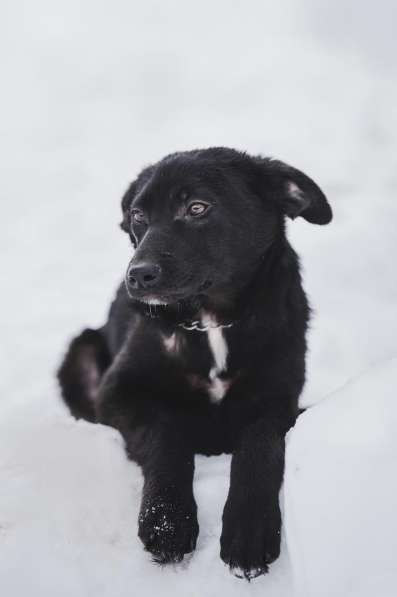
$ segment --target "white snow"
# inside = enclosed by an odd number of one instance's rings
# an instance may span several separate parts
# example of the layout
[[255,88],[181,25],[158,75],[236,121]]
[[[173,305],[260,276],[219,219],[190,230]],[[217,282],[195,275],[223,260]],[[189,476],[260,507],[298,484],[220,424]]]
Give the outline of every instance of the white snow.
[[284,490],[284,518],[289,552],[294,571],[297,595],[304,597],[320,597],[378,595],[384,597],[391,597],[397,593],[397,571],[395,557],[397,550],[397,481],[395,473],[397,465],[397,407],[396,403],[397,369],[397,357],[379,366],[375,367],[362,376],[302,415],[289,435]]
[[[397,381],[396,170],[397,140],[396,3],[388,0],[377,2],[308,0],[265,3],[256,0],[249,3],[164,1],[66,2],[3,0],[0,18],[2,77],[0,121],[1,164],[0,479],[0,591],[8,597],[171,595],[179,597],[266,595],[270,597],[394,597],[397,593],[396,539]],[[290,239],[302,258],[305,285],[315,310],[309,341],[308,378],[301,403],[311,406],[288,436],[285,486],[281,496],[284,514],[282,555],[267,575],[247,583],[231,576],[218,557],[222,506],[227,494],[229,457],[197,458],[195,492],[199,507],[200,536],[196,553],[180,566],[165,570],[152,565],[135,535],[141,478],[138,468],[127,460],[117,431],[73,420],[61,403],[53,376],[68,339],[83,327],[101,325],[116,285],[124,273],[132,249],[116,224],[121,218],[119,200],[127,184],[142,166],[173,150],[221,144],[275,156],[307,172],[325,191],[334,209],[335,221],[328,227],[315,227],[298,218],[289,227]]]

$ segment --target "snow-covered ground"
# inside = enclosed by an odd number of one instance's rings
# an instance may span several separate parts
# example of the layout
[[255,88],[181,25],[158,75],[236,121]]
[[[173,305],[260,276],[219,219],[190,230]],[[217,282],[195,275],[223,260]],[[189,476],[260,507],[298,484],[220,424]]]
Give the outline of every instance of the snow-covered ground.
[[[393,0],[376,2],[308,0],[265,3],[255,0],[243,3],[114,0],[109,2],[3,0],[0,11],[1,105],[0,115],[1,179],[0,253],[1,257],[0,430],[0,591],[8,597],[32,596],[104,597],[157,596],[267,595],[271,597],[394,597],[397,593],[397,519],[396,515],[397,417],[397,277],[395,272],[397,203],[397,42],[393,31],[397,8]],[[69,337],[85,325],[100,325],[131,250],[118,228],[120,194],[141,166],[172,150],[221,144],[277,156],[308,172],[323,188],[334,208],[335,220],[328,228],[316,228],[303,221],[290,224],[290,239],[303,258],[305,285],[315,310],[310,337],[308,380],[301,402],[311,407],[289,434],[285,483],[281,498],[284,511],[283,551],[268,575],[248,584],[231,577],[218,558],[221,510],[227,490],[228,458],[198,458],[195,488],[199,508],[201,533],[196,554],[179,568],[163,570],[152,566],[136,538],[136,519],[141,478],[138,468],[126,459],[119,435],[112,429],[72,420],[60,402],[53,374]]]

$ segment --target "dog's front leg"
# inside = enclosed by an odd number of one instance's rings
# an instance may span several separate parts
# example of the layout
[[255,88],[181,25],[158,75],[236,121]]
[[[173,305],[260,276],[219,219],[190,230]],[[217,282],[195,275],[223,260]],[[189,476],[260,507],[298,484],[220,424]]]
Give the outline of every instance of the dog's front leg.
[[138,534],[145,547],[152,555],[154,560],[160,563],[177,562],[182,560],[184,555],[194,550],[198,534],[197,509],[193,494],[194,452],[192,441],[191,427],[187,414],[176,408],[167,408],[161,395],[156,388],[143,390],[138,387],[133,377],[122,361],[109,370],[102,383],[96,409],[98,422],[113,426],[119,430],[124,438],[129,457],[140,465],[143,473],[144,481],[141,505],[138,521]]
[[197,509],[193,494],[194,457],[184,422],[174,417],[157,416],[156,420],[133,429],[125,434],[129,455],[140,464],[144,477],[144,484],[138,524],[138,534],[145,547],[152,555],[155,561],[162,564],[181,561],[186,554],[194,550],[198,534]]
[[235,575],[243,577],[249,580],[268,571],[268,565],[278,557],[280,550],[280,534],[281,520],[278,496],[283,477],[284,463],[284,439],[268,421],[260,420],[244,430],[239,444],[232,457],[230,487],[223,514],[223,526],[221,538],[221,557]]

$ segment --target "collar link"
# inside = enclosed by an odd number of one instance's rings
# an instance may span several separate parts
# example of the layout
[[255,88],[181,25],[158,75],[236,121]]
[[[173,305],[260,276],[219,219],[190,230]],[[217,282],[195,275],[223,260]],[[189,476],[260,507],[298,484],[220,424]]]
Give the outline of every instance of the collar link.
[[210,324],[206,325],[202,325],[200,321],[196,320],[197,321],[179,323],[178,326],[188,331],[195,331],[206,332],[212,329],[221,329],[230,328],[234,325],[234,321],[226,324],[220,324],[212,325]]

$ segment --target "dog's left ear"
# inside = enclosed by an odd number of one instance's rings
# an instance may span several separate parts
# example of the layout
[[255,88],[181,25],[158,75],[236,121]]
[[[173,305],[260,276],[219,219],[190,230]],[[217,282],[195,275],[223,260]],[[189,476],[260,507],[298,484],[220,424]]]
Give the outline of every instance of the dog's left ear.
[[300,216],[307,220],[308,222],[321,225],[328,224],[332,219],[332,210],[324,194],[315,182],[302,172],[280,161],[271,159],[266,159],[262,161],[262,171],[264,175],[264,184],[266,196],[280,208],[284,214],[293,219]]

